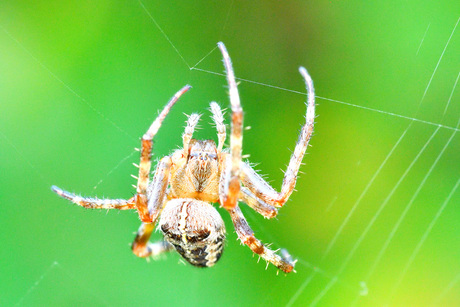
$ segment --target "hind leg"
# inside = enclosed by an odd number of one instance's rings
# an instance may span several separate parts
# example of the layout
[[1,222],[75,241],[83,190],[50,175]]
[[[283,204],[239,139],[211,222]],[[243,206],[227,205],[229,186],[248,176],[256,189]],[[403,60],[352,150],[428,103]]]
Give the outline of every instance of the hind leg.
[[257,254],[261,257],[268,262],[273,264],[279,269],[286,273],[291,273],[294,269],[295,261],[292,261],[292,259],[283,255],[284,257],[279,256],[276,252],[268,248],[259,240],[254,236],[254,233],[250,227],[238,206],[236,206],[232,209],[228,210],[230,214],[233,224],[237,233],[238,237],[242,243],[248,246],[253,252]]
[[149,242],[150,237],[155,227],[154,223],[142,223],[132,244],[132,250],[135,255],[142,258],[145,258],[150,256],[154,257],[166,252],[168,252],[174,249],[172,245],[165,241]]

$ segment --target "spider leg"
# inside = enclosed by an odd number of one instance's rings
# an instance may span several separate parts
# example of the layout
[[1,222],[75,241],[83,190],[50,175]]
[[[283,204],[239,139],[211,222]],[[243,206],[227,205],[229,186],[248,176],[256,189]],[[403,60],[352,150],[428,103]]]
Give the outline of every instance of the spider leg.
[[167,114],[180,97],[183,94],[191,88],[188,84],[174,95],[143,136],[141,143],[141,150],[138,181],[137,188],[137,193],[135,197],[136,206],[141,220],[145,222],[151,222],[149,216],[147,201],[147,189],[149,178],[149,174],[151,166],[152,149],[153,145],[153,140]]
[[189,116],[189,117],[187,121],[187,125],[184,132],[183,137],[182,135],[183,141],[183,147],[184,155],[187,157],[189,153],[189,145],[195,128],[200,118],[199,114],[194,113]]
[[101,199],[85,197],[78,196],[74,194],[67,191],[63,190],[56,186],[52,186],[51,189],[60,196],[64,198],[69,200],[74,203],[85,208],[94,209],[113,209],[124,210],[135,209],[135,202],[134,197],[128,200],[122,199]]
[[[172,164],[171,159],[168,155],[160,160],[156,169],[155,174],[151,183],[148,190],[148,223],[154,223],[157,219],[161,212],[166,199],[168,185],[171,165]],[[145,223],[147,221],[141,220]]]
[[153,243],[148,241],[155,227],[155,223],[142,223],[140,227],[132,244],[132,250],[135,255],[139,257],[144,258],[151,256],[157,256],[165,252],[168,252],[175,249],[172,245],[165,241],[160,241]]
[[248,188],[244,187],[242,187],[240,191],[239,198],[239,200],[244,202],[254,210],[266,218],[273,218],[277,215],[278,211],[275,207],[268,204],[259,198],[256,197]]
[[292,262],[288,259],[284,259],[273,251],[268,248],[261,243],[254,235],[254,233],[250,227],[238,206],[236,206],[233,208],[228,210],[229,212],[236,231],[241,242],[247,245],[253,252],[257,254],[265,260],[271,263],[286,273],[293,271],[295,262]]
[[275,190],[247,164],[243,162],[241,164],[241,180],[244,186],[248,188],[259,198],[260,198],[269,204],[278,207],[283,206],[293,192],[296,182],[299,169],[304,155],[313,132],[315,113],[315,98],[313,82],[305,68],[300,67],[299,71],[305,79],[308,97],[307,102],[306,122],[301,129],[295,149],[292,155],[287,169],[285,173],[280,193]]
[[171,159],[168,155],[160,160],[156,169],[155,174],[150,184],[147,192],[148,194],[148,202],[149,222],[145,222],[143,221],[132,244],[133,253],[140,257],[144,258],[150,256],[155,256],[174,248],[171,245],[165,241],[163,241],[152,243],[148,241],[155,227],[155,224],[164,206],[167,201],[168,185],[171,163]]
[[226,137],[226,127],[224,123],[224,120],[221,108],[220,107],[216,102],[211,102],[210,107],[211,107],[211,111],[213,114],[213,120],[216,125],[216,127],[218,135],[218,146],[217,151],[219,154],[222,150]]
[[218,42],[218,46],[223,56],[223,60],[227,76],[232,113],[232,114],[230,146],[231,164],[229,172],[229,176],[225,175],[224,187],[225,193],[221,197],[221,203],[224,208],[231,209],[237,206],[237,202],[240,189],[240,168],[242,148],[243,113],[233,70],[231,60],[225,46],[222,42]]
[[164,252],[170,251],[173,247],[165,241],[161,241],[153,243],[149,242],[149,239],[155,227],[155,224],[167,200],[169,175],[171,164],[171,158],[168,155],[160,160],[156,169],[155,174],[150,184],[147,192],[148,194],[148,202],[149,222],[145,222],[143,221],[132,244],[132,252],[139,257],[145,258],[145,257],[158,255]]

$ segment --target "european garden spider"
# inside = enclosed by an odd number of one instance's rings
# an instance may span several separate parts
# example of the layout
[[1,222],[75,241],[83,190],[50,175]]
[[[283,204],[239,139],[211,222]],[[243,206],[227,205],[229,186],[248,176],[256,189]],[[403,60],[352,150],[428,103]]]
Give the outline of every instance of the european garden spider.
[[[214,101],[210,104],[218,136],[218,145],[212,140],[200,140],[192,139],[192,134],[201,115],[195,114],[189,116],[183,137],[183,148],[175,151],[172,155],[164,157],[159,161],[153,179],[149,179],[151,164],[153,140],[167,114],[183,93],[191,88],[187,85],[174,95],[144,135],[141,142],[139,173],[136,195],[128,200],[120,199],[102,199],[81,197],[53,186],[52,190],[61,196],[85,208],[100,209],[136,209],[142,222],[132,245],[133,254],[144,258],[175,249],[186,260],[194,266],[203,267],[213,266],[219,259],[223,251],[225,232],[223,220],[211,203],[218,203],[229,212],[239,239],[254,252],[286,273],[293,271],[295,262],[286,254],[282,257],[261,243],[255,236],[238,206],[238,201],[244,202],[257,212],[267,218],[276,217],[279,207],[283,206],[293,191],[300,165],[313,131],[315,112],[315,98],[312,80],[305,68],[300,67],[299,71],[305,79],[308,97],[305,125],[301,128],[300,135],[286,171],[280,193],[275,190],[246,163],[241,160],[242,145],[243,113],[231,61],[224,44],[220,42],[218,46],[222,53],[228,81],[232,115],[230,146],[229,150],[222,149],[226,138],[226,128],[220,107]],[[153,243],[148,241],[157,223],[164,236],[164,241]]]

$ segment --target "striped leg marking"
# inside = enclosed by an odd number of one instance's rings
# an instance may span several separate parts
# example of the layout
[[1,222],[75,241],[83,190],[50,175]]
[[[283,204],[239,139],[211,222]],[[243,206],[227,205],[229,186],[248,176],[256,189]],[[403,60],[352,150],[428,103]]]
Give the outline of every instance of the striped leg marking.
[[222,204],[224,208],[231,209],[236,206],[240,189],[240,166],[242,150],[242,139],[243,117],[243,111],[240,102],[240,100],[231,61],[225,46],[222,42],[218,42],[218,46],[223,56],[223,60],[227,76],[232,113],[231,134],[230,142],[231,152],[231,164],[230,177],[228,182],[225,182],[227,193],[224,195]]
[[138,182],[137,186],[136,205],[140,219],[144,222],[149,223],[153,221],[149,215],[147,200],[147,188],[149,179],[149,175],[151,167],[151,161],[153,145],[153,139],[161,126],[163,121],[173,106],[183,94],[191,88],[192,86],[186,85],[171,98],[171,99],[143,136],[141,143],[141,155],[140,160]]
[[135,205],[134,198],[128,200],[120,199],[102,199],[78,196],[74,194],[67,191],[63,190],[56,186],[52,186],[51,188],[55,193],[64,198],[69,200],[74,203],[85,208],[92,209],[113,209],[124,210],[135,209]]
[[275,251],[270,250],[265,246],[255,237],[253,232],[242,213],[239,207],[235,206],[232,210],[228,210],[231,216],[232,221],[237,232],[238,236],[242,243],[246,244],[253,252],[257,254],[265,260],[270,263],[271,263],[281,270],[286,273],[292,272],[294,269],[295,262],[290,261],[290,259],[285,259],[276,254]]
[[308,96],[307,101],[306,122],[301,129],[295,149],[292,155],[287,169],[285,173],[280,193],[275,190],[246,163],[241,163],[241,179],[244,185],[259,198],[273,206],[280,207],[284,205],[292,193],[296,184],[297,176],[303,158],[313,132],[315,113],[315,98],[313,82],[305,68],[300,67],[299,71],[304,78],[306,83],[307,93]]
[[217,131],[218,135],[218,145],[217,152],[219,153],[222,151],[223,147],[226,137],[226,127],[224,123],[224,120],[221,108],[220,107],[216,102],[211,102],[210,107],[211,107],[211,111],[213,114],[212,118],[216,126]]
[[139,257],[144,258],[151,256],[154,257],[166,252],[174,250],[174,247],[166,241],[161,241],[153,243],[148,241],[155,227],[154,223],[142,223],[132,244],[132,250],[135,255]]

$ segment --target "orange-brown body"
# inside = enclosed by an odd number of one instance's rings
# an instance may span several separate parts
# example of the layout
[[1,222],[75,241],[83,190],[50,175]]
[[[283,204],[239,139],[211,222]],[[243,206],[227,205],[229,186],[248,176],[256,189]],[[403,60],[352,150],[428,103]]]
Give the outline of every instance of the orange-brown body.
[[216,145],[213,140],[198,140],[192,139],[190,142],[189,152],[185,155],[183,148],[174,152],[172,159],[170,184],[171,190],[168,196],[170,198],[191,198],[214,203],[219,202],[219,183],[222,166],[221,165],[222,157],[226,153],[218,153]]

